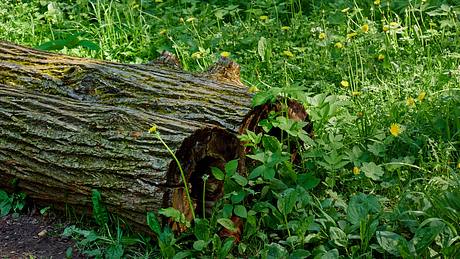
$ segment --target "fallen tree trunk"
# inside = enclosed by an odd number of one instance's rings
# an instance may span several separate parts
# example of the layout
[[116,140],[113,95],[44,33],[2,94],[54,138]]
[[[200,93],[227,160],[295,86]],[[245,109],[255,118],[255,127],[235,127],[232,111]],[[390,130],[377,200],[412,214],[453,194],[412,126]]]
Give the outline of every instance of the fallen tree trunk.
[[[70,206],[84,211],[91,208],[91,189],[98,189],[107,208],[134,223],[145,226],[145,212],[171,206],[181,210],[190,218],[190,209],[184,194],[183,185],[177,165],[165,146],[153,135],[148,133],[148,129],[155,123],[165,143],[176,155],[188,179],[197,212],[202,208],[201,199],[202,174],[210,174],[210,166],[222,167],[226,162],[244,155],[236,135],[247,128],[256,129],[259,120],[267,116],[269,108],[265,106],[258,112],[250,109],[251,96],[239,80],[239,65],[227,59],[221,59],[208,73],[195,75],[160,65],[170,63],[170,58],[162,59],[159,65],[131,65],[72,57],[39,51],[0,41],[0,188],[19,189],[39,203],[52,204],[58,207]],[[302,106],[297,105],[294,112],[304,120],[307,116]],[[219,195],[207,191],[207,199],[211,205]]]
[[167,150],[156,137],[147,132],[152,124],[156,124],[163,140],[176,154],[190,180],[196,170],[204,170],[211,165],[218,166],[238,157],[238,141],[235,135],[244,117],[248,112],[251,97],[241,85],[219,82],[200,75],[194,75],[155,65],[128,65],[71,57],[38,51],[2,42],[0,46],[0,188],[11,188],[11,181],[15,180],[17,186],[35,200],[55,204],[66,204],[78,207],[90,207],[91,188],[99,189],[108,209],[136,223],[145,224],[145,212],[169,206],[181,207],[178,203],[184,203],[182,192],[183,186],[176,166]]

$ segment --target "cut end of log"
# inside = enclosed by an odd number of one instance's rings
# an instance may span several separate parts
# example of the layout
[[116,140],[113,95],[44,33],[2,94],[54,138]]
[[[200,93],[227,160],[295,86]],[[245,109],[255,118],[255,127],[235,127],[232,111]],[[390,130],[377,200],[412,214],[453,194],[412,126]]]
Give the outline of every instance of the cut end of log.
[[217,62],[208,69],[207,74],[209,77],[220,82],[233,84],[235,85],[244,86],[240,80],[240,65],[235,62],[229,58],[221,56]]
[[182,69],[182,66],[177,56],[168,51],[164,50],[161,54],[155,61],[151,62],[150,63],[150,64],[154,64],[171,68],[173,69],[180,70]]
[[[183,142],[176,155],[181,164],[183,170],[187,181],[195,212],[198,215],[208,214],[209,215],[214,204],[223,194],[223,182],[214,178],[210,168],[215,167],[224,170],[225,163],[238,157],[239,141],[236,136],[223,129],[214,127],[216,128],[206,128],[198,130]],[[165,208],[171,206],[184,213],[188,220],[192,220],[192,213],[186,195],[180,171],[176,163],[172,162],[169,168],[167,183],[173,187],[171,192],[166,192],[163,200]],[[173,229],[181,231],[181,226],[173,225]],[[203,177],[207,177],[206,185],[205,187]],[[204,205],[203,202],[203,190],[205,192]]]

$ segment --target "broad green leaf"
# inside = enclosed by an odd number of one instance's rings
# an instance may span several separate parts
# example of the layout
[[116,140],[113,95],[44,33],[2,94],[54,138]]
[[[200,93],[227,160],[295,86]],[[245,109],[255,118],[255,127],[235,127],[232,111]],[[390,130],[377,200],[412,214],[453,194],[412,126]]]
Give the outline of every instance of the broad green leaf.
[[208,243],[203,240],[198,240],[193,243],[193,248],[198,251],[202,251],[207,245]]
[[280,151],[281,151],[281,144],[277,138],[273,136],[263,136],[262,141],[263,146],[265,150],[268,150],[274,153]]
[[210,235],[209,220],[200,218],[196,218],[194,222],[195,222],[194,229],[193,233],[198,240],[203,240],[207,241],[210,237]]
[[211,167],[211,171],[215,179],[216,179],[221,181],[225,179],[224,178],[225,176],[223,171],[216,167]]
[[246,196],[246,192],[244,191],[240,191],[231,196],[231,201],[235,204],[239,203],[244,200],[245,196]]
[[227,218],[221,218],[217,219],[217,222],[225,228],[232,232],[236,231],[237,229],[232,220],[231,220]]
[[303,249],[296,249],[289,255],[289,259],[294,259],[307,258],[312,254],[308,251]]
[[221,248],[219,252],[219,258],[224,258],[228,257],[229,254],[235,242],[233,241],[236,239],[232,238],[227,238]]
[[292,211],[296,203],[297,199],[297,193],[295,189],[289,188],[280,194],[280,197],[278,198],[277,205],[278,210],[283,214],[287,215],[288,214]]
[[266,166],[263,164],[259,166],[254,169],[253,170],[253,171],[249,174],[248,179],[253,179],[258,177],[261,176],[266,169]]
[[445,228],[446,224],[437,218],[431,218],[424,221],[416,231],[414,236],[411,242],[414,246],[416,250],[417,254],[423,253],[425,249],[429,246],[442,231]]
[[226,175],[231,176],[235,174],[237,170],[238,164],[238,159],[237,159],[229,161],[225,165],[225,169]]
[[271,167],[267,168],[267,166],[263,172],[263,178],[266,180],[271,180],[275,177],[275,173],[276,173],[274,168]]
[[347,248],[348,239],[346,234],[339,228],[335,227],[331,227],[329,233],[330,231],[330,238],[336,245]]
[[190,251],[181,251],[183,252],[179,252],[172,257],[174,259],[183,259],[189,257],[190,257],[194,254]]
[[148,212],[147,215],[147,223],[151,230],[154,231],[155,234],[160,235],[161,233],[161,226],[154,212]]
[[307,190],[313,189],[315,187],[320,183],[320,179],[312,175],[314,174],[309,173],[305,173],[303,174],[299,174],[297,178],[297,184],[298,184],[303,187]]
[[361,219],[367,218],[367,214],[376,214],[380,212],[380,205],[378,200],[375,196],[367,195],[361,193],[352,197],[351,198],[347,210],[347,217],[348,221],[354,225],[360,224]]
[[106,250],[106,254],[107,258],[112,258],[117,259],[122,257],[124,253],[124,250],[122,245],[120,244],[115,244],[113,245],[112,245]]
[[234,212],[236,216],[243,218],[247,218],[247,212],[246,208],[242,205],[236,205],[234,209]]
[[373,180],[377,181],[381,180],[381,178],[384,174],[384,172],[381,166],[377,165],[373,162],[367,163],[368,162],[364,162],[362,167],[362,171],[363,171],[365,175]]
[[228,218],[232,215],[233,209],[233,205],[231,204],[225,204],[223,207],[222,213],[223,211],[223,217]]
[[282,258],[287,258],[288,256],[288,251],[284,247],[279,244],[275,243],[270,243],[267,248],[268,251],[267,258],[273,259]]
[[96,189],[92,189],[92,194],[93,212],[93,216],[98,224],[102,226],[108,223],[108,213],[104,205],[102,204],[102,200],[100,192]]
[[243,187],[247,185],[248,181],[246,178],[238,174],[234,174],[232,177],[233,180],[235,180],[235,182],[241,186],[243,186]]
[[395,233],[388,231],[377,231],[376,234],[377,240],[380,246],[386,251],[391,254],[396,256],[400,256],[400,250],[408,250],[408,244],[406,240],[401,236]]
[[0,190],[0,201],[8,200],[9,196],[8,195],[4,190]]

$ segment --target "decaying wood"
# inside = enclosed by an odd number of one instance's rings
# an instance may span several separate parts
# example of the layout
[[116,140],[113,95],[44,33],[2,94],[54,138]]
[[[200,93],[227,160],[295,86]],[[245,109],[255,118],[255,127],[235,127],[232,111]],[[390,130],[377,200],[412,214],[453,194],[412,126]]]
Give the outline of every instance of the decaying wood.
[[[224,167],[225,162],[241,156],[240,145],[236,135],[244,126],[257,124],[249,114],[251,97],[239,80],[239,65],[228,60],[220,60],[237,72],[231,73],[214,68],[206,76],[195,75],[159,64],[133,65],[72,57],[39,51],[0,41],[0,188],[18,188],[38,202],[87,208],[91,208],[90,199],[92,189],[99,190],[108,209],[137,224],[145,225],[145,212],[163,207],[173,206],[186,213],[190,210],[184,197],[183,186],[177,165],[161,142],[147,130],[155,123],[163,140],[175,153],[189,180],[197,210],[201,208],[200,187],[202,183],[201,176],[209,171],[210,166]],[[210,192],[211,200],[219,196]]]

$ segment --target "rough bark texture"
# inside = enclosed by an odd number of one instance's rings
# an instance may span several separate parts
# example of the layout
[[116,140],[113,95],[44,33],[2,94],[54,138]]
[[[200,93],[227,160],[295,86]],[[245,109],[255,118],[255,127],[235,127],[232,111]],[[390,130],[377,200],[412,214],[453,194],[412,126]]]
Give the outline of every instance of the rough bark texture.
[[147,132],[152,124],[156,124],[163,140],[176,154],[193,186],[210,166],[221,166],[227,161],[238,157],[239,143],[235,135],[239,130],[244,117],[249,111],[251,97],[242,85],[222,83],[201,75],[195,75],[156,65],[130,65],[71,57],[34,50],[0,41],[0,188],[19,188],[35,200],[60,206],[66,204],[80,208],[90,208],[91,188],[99,190],[108,209],[138,224],[145,224],[145,212],[172,205],[183,210],[182,186],[177,167],[167,150],[154,135]]

